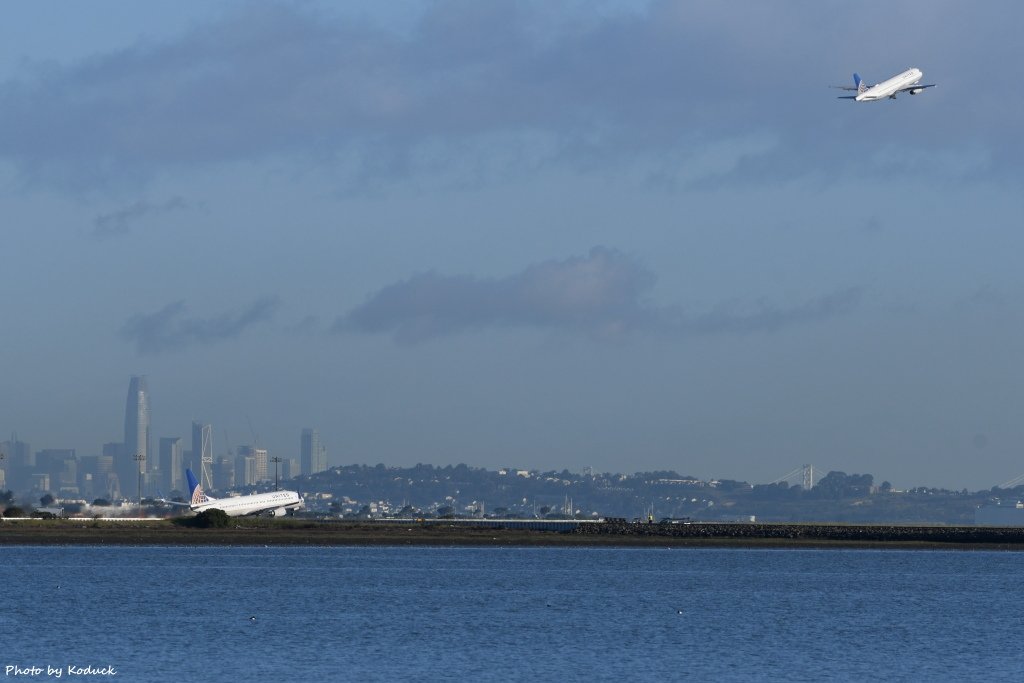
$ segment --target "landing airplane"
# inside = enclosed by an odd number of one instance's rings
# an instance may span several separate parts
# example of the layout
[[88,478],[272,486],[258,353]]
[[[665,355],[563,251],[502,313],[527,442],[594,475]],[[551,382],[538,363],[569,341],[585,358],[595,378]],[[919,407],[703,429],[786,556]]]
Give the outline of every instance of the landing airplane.
[[211,509],[220,509],[230,516],[245,516],[265,514],[272,516],[283,516],[303,507],[304,503],[296,491],[279,491],[243,496],[216,499],[207,496],[191,470],[187,468],[186,473],[192,500],[186,503],[163,500],[163,502],[175,505],[186,506],[196,513]]
[[866,85],[857,73],[853,74],[855,87],[843,86],[831,86],[839,89],[858,92],[856,95],[846,96],[839,96],[839,99],[850,99],[858,102],[873,101],[884,99],[896,99],[897,93],[908,92],[912,95],[920,94],[926,88],[934,87],[936,84],[927,84],[923,85],[919,83],[924,73],[917,68],[911,68],[876,85]]

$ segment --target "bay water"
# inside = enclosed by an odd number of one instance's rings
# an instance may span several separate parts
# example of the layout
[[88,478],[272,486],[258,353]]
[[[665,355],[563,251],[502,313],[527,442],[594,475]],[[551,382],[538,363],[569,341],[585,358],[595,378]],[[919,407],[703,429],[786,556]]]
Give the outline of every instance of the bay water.
[[16,547],[0,547],[0,673],[9,680],[72,680],[167,681],[447,681],[900,680],[913,681],[1018,679],[1024,672],[1024,554],[971,551],[379,547]]

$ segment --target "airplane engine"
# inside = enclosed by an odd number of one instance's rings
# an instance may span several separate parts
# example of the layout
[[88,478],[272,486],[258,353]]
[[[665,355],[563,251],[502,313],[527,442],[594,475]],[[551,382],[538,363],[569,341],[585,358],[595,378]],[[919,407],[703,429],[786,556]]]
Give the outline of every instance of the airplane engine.
[[922,88],[914,88],[908,91],[911,95],[915,95],[920,93],[924,91],[924,89]]
[[282,507],[275,509],[269,511],[270,516],[275,517],[284,517],[287,513],[287,509]]

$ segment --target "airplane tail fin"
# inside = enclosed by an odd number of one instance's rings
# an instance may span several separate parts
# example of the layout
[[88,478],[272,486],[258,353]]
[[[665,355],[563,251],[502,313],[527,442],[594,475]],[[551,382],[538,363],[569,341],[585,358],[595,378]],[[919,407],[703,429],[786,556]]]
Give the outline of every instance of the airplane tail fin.
[[863,93],[867,89],[866,85],[858,74],[854,72],[853,77],[855,86],[858,94]]
[[209,502],[211,500],[204,492],[200,484],[193,473],[190,468],[186,468],[186,474],[191,496],[190,502],[192,506],[194,506]]

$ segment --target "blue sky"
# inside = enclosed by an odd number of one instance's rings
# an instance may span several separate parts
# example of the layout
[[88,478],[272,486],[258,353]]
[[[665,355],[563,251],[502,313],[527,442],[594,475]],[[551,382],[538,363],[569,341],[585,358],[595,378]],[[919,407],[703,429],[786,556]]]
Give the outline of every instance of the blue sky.
[[[1022,293],[1022,49],[1014,33],[1024,14],[1014,2],[928,2],[857,3],[551,2],[265,3],[25,3],[10,5],[0,33],[0,200],[4,208],[0,311],[6,342],[0,427],[41,448],[75,447],[84,455],[121,436],[124,398],[130,374],[148,375],[156,436],[186,435],[193,417],[213,422],[217,448],[252,442],[249,424],[272,453],[294,458],[301,427],[318,427],[333,463],[449,464],[628,471],[669,468],[697,476],[769,481],[801,464],[872,474],[896,485],[991,487],[1024,472]],[[920,96],[858,105],[834,98],[855,70],[873,83],[913,65],[939,86]]]

